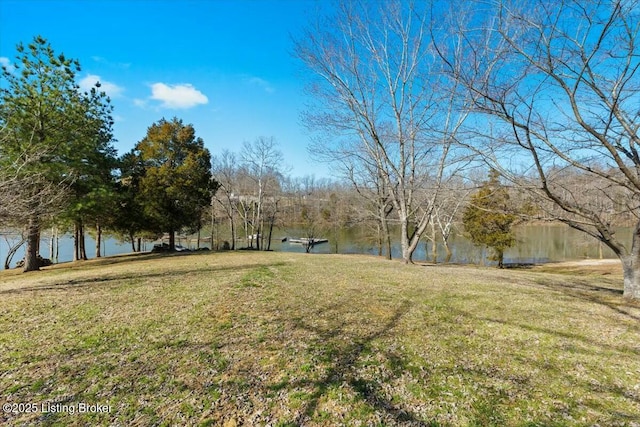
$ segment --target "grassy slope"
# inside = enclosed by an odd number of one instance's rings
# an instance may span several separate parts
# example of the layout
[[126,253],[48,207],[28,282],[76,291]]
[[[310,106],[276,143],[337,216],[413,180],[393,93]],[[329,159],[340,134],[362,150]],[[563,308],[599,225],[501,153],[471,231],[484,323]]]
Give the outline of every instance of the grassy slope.
[[622,300],[619,289],[620,275],[570,274],[457,267],[406,266],[369,257],[245,252],[170,256],[142,255],[60,266],[47,271],[25,275],[6,272],[0,275],[0,403],[60,402],[71,406],[80,402],[111,405],[111,414],[0,414],[0,424],[90,425],[452,425],[456,426],[563,425],[640,425],[640,305]]

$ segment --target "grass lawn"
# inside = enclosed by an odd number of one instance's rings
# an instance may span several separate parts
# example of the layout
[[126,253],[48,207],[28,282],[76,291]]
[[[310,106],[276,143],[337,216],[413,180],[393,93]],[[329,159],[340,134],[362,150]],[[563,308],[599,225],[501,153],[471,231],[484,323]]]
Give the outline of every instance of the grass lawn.
[[373,426],[640,426],[640,305],[621,298],[621,269],[557,269],[502,270],[456,266],[405,265],[372,257],[243,252],[124,256],[59,266],[30,274],[0,273],[0,404],[10,406],[0,413],[0,425],[109,425],[318,426],[322,425]]

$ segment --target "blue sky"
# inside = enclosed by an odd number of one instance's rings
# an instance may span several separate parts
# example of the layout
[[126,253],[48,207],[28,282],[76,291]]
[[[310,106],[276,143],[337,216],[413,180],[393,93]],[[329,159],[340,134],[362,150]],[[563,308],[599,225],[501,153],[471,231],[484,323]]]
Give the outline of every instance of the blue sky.
[[111,98],[114,109],[116,147],[120,154],[128,151],[144,136],[148,127],[159,119],[177,117],[192,124],[214,156],[226,149],[239,152],[243,141],[252,141],[260,136],[276,137],[292,176],[314,175],[318,177],[329,176],[327,165],[313,162],[306,151],[310,139],[299,118],[305,104],[303,70],[292,54],[291,36],[296,37],[318,9],[328,7],[328,0],[207,0],[185,1],[117,0],[1,0],[0,5],[0,62],[6,64],[14,61],[16,43],[28,44],[37,35],[45,36],[56,52],[79,60],[83,69],[77,79],[83,85],[100,81]]

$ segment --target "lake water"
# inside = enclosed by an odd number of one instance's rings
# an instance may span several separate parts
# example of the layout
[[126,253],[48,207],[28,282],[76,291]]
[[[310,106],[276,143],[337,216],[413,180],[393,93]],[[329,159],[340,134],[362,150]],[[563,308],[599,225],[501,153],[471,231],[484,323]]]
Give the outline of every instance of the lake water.
[[[505,263],[540,263],[556,261],[575,260],[591,258],[616,258],[615,254],[603,244],[581,232],[562,225],[527,225],[514,228],[516,235],[517,243],[505,252]],[[329,243],[317,245],[312,249],[312,253],[355,253],[378,254],[378,246],[368,240],[362,230],[353,229],[339,232],[337,241],[338,245],[336,250],[335,241],[330,234],[320,237],[326,237],[330,239]],[[487,258],[491,255],[490,251],[474,245],[467,239],[459,234],[451,237],[449,245],[453,254],[450,262],[457,263],[470,263],[474,264],[491,263]],[[421,242],[413,256],[414,261],[432,261],[431,242]],[[304,252],[304,246],[279,242],[279,240],[271,245],[276,250]],[[617,230],[617,234],[626,241],[631,242],[632,229],[622,227]],[[392,246],[392,257],[401,258],[401,250],[399,242],[394,242]],[[443,262],[446,254],[441,242],[438,246],[438,262]],[[288,234],[292,237],[297,234]]]
[[[505,263],[536,263],[593,258],[615,258],[614,254],[603,245],[582,233],[561,225],[529,225],[516,227],[517,244],[505,252]],[[372,238],[367,235],[366,230],[355,229],[340,230],[337,234],[337,240],[331,232],[318,237],[328,238],[329,242],[313,246],[311,253],[378,254],[378,249]],[[451,262],[481,264],[487,262],[488,251],[473,245],[465,238],[458,235],[451,238],[450,244],[453,254]],[[271,248],[276,251],[305,252],[304,245],[282,242],[283,237],[293,238],[304,236],[300,229],[281,229],[274,231]],[[104,237],[101,250],[103,256],[131,253],[131,244],[111,237]],[[69,235],[59,237],[58,263],[72,261],[73,253],[73,238]],[[414,261],[432,260],[431,243],[420,244],[413,257]],[[0,239],[0,260],[3,265],[9,247],[8,243],[15,242],[18,237],[5,234]],[[44,258],[50,258],[50,238],[44,233],[40,252]],[[88,235],[86,239],[87,256],[92,259],[95,255],[95,241]],[[631,228],[619,228],[618,235],[631,242]],[[400,258],[400,246],[397,242],[392,245],[392,257]],[[195,248],[196,242],[177,239],[177,243],[187,247]],[[12,268],[24,255],[24,247],[13,257]],[[440,243],[438,251],[438,261],[443,262],[445,255],[444,249]],[[151,250],[153,242],[144,242],[142,250]],[[237,247],[245,246],[244,241],[239,241]],[[204,241],[200,246],[209,246],[208,241]]]

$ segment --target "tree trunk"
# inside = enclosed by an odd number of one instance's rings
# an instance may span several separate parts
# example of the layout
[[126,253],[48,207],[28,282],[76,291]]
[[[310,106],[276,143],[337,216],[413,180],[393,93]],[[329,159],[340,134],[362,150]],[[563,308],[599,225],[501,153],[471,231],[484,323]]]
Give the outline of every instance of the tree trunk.
[[23,272],[35,271],[39,271],[38,252],[40,229],[38,218],[32,215],[29,219],[27,229],[27,238],[26,240],[27,244],[25,252],[25,261],[24,263]]
[[59,237],[58,230],[56,227],[55,234],[55,246],[54,259],[51,261],[54,261],[56,263],[58,262],[59,256]]
[[[27,240],[23,237],[18,243],[14,245],[9,247],[5,260],[4,265],[4,269],[6,270],[10,269],[10,265],[13,258],[13,257],[18,250],[26,241]],[[8,241],[7,239],[7,243],[8,245]]]
[[392,249],[391,242],[391,238],[388,225],[387,218],[387,211],[385,206],[382,206],[380,210],[380,219],[381,217],[380,225],[382,228],[382,236],[387,248],[386,258],[391,261],[392,256],[391,249]]
[[435,223],[434,225],[432,221],[431,228],[432,226],[432,238],[431,242],[432,250],[432,260],[433,264],[437,264],[438,258],[438,249],[436,232],[435,227]]
[[377,238],[378,248],[378,256],[383,256],[383,239],[385,228],[386,223],[384,215],[384,206],[380,206],[383,204],[378,202],[378,213],[379,217],[377,225],[377,234],[378,240]]
[[258,180],[259,191],[258,192],[257,215],[256,217],[257,231],[255,235],[256,237],[256,249],[259,250],[262,248],[261,242],[261,237],[263,221],[262,205],[263,193],[263,184],[261,176]]
[[408,264],[412,262],[411,257],[411,253],[409,248],[408,229],[408,225],[405,218],[401,218],[401,243],[402,259],[405,264]]
[[54,256],[54,245],[55,243],[54,238],[55,240],[54,228],[51,229],[50,244],[49,257],[53,262]]
[[624,280],[623,296],[627,298],[636,299],[640,299],[640,220],[636,225],[633,233],[631,255],[620,257],[623,265],[623,282]]
[[409,228],[408,217],[404,213],[401,217],[401,245],[403,262],[406,264],[413,264],[412,257],[418,242],[416,238],[412,239],[409,236]]
[[132,252],[136,252],[135,242],[135,238],[134,234],[130,232],[129,235],[130,240],[132,247]]
[[213,215],[211,215],[211,244],[209,248],[210,249],[213,251],[214,250],[213,243],[215,237],[214,232],[217,231],[218,228],[213,219]]
[[406,225],[402,224],[402,236],[400,236],[400,247],[402,251],[402,261],[406,264],[411,264],[411,252],[409,252],[409,240],[405,234],[406,230]]
[[260,243],[260,247],[264,252],[265,248],[265,240],[264,233],[265,225],[264,216],[264,212],[263,214],[263,218],[261,221],[259,228],[259,233],[257,237],[258,237]]
[[250,240],[250,236],[249,223],[248,214],[247,210],[243,208],[245,213],[243,219],[243,225],[244,229],[245,239],[247,246],[248,247],[252,248],[252,244],[250,247],[249,245],[253,243]]
[[97,222],[96,225],[96,250],[95,254],[96,258],[100,258],[102,254],[101,253],[101,242],[102,232],[101,227],[99,222]]
[[80,224],[79,230],[80,246],[80,257],[83,261],[88,259],[86,252],[86,246],[84,229],[84,225],[81,221]]
[[217,227],[215,218],[214,213],[214,203],[212,198],[211,201],[211,244],[209,245],[209,249],[214,250],[213,248],[213,244],[214,232],[217,231],[218,227]]
[[171,252],[175,251],[175,229],[174,231],[173,228],[169,231],[169,251],[171,251]]
[[598,244],[598,253],[599,259],[603,259],[603,245],[601,241],[599,241]]
[[640,299],[640,260],[629,255],[622,260],[623,268],[624,286],[623,295],[625,298]]
[[73,261],[84,260],[88,259],[86,252],[84,230],[83,224],[81,220],[79,220],[74,223],[74,257]]
[[79,240],[79,227],[77,222],[74,222],[74,245],[73,260],[74,262],[79,260],[80,259]]
[[272,234],[274,223],[275,221],[273,216],[271,216],[270,219],[269,230],[268,234],[267,247],[266,251],[270,251],[270,249],[272,238]]
[[141,242],[142,238],[140,237],[138,237],[137,240],[137,252],[140,253],[141,251]]
[[236,248],[236,243],[237,235],[236,237],[237,232],[235,226],[235,222],[233,217],[234,216],[230,217],[231,241],[231,248],[230,248],[233,252]]
[[452,257],[452,252],[450,247],[449,246],[447,239],[445,239],[443,240],[443,244],[445,251],[446,255],[445,258],[444,263],[449,263]]

